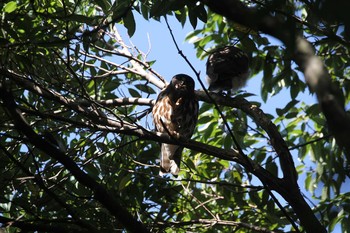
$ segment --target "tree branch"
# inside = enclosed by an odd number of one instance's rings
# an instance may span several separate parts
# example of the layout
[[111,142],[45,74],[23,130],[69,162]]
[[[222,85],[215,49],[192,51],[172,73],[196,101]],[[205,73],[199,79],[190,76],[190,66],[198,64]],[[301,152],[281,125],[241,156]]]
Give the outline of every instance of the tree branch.
[[[95,101],[102,105],[108,107],[112,107],[130,105],[149,106],[153,106],[155,102],[155,100],[146,98],[138,98],[127,97],[123,98],[119,98],[106,100]],[[88,100],[77,100],[77,104],[78,103],[85,106],[90,106],[91,104],[92,103]]]
[[[219,105],[240,109],[251,117],[254,121],[256,123],[263,128],[268,135],[270,139],[271,144],[279,156],[283,174],[283,178],[295,186],[297,183],[297,175],[292,157],[288,148],[285,142],[279,132],[277,128],[265,114],[262,110],[255,105],[249,102],[243,98],[224,98],[220,95],[211,92],[211,98]],[[210,101],[209,97],[202,91],[196,91],[196,95],[198,96],[199,100],[206,102]]]
[[158,78],[158,79],[151,73],[156,74],[151,69],[151,72],[147,72],[142,66],[146,67],[147,69],[150,68],[149,65],[145,64],[132,56],[118,31],[115,27],[113,30],[113,34],[111,34],[117,41],[122,47],[123,48],[117,51],[118,55],[121,55],[130,58],[130,62],[136,72],[143,77],[148,81],[161,89],[162,89],[168,84],[165,80],[161,78],[161,76],[157,74]]

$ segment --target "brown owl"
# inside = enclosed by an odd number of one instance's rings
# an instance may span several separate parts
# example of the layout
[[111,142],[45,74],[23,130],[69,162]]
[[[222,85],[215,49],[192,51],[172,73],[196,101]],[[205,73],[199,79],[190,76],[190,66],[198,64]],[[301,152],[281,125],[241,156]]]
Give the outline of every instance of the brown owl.
[[[153,108],[152,112],[155,126],[157,131],[163,133],[167,133],[176,138],[190,139],[196,126],[198,115],[198,102],[196,99],[194,91],[194,81],[190,76],[183,74],[177,74],[172,79],[169,85],[161,91]],[[161,144],[160,171],[160,176],[164,173],[170,173],[176,176],[180,170],[180,165],[183,148],[182,146],[163,143]]]
[[209,86],[208,91],[219,92],[226,90],[229,91],[236,91],[244,86],[250,74],[249,69],[249,59],[247,54],[242,50],[236,47],[232,46],[227,46],[216,49],[209,56],[207,61],[206,68],[207,77],[206,79]]

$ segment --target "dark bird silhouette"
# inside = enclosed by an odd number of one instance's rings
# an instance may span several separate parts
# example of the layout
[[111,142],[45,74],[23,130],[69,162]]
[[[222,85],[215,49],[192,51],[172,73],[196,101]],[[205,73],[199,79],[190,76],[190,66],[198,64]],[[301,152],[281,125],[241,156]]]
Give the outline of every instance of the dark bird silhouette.
[[[194,81],[190,76],[183,74],[177,74],[172,79],[169,85],[161,91],[152,110],[154,123],[157,131],[162,133],[166,133],[175,138],[190,139],[194,131],[197,122],[198,114],[198,102],[196,99],[194,91]],[[163,143],[161,144],[160,171],[160,176],[164,173],[170,173],[176,176],[180,170],[180,165],[183,148],[182,146]]]
[[245,85],[250,73],[249,68],[249,59],[247,54],[242,50],[236,47],[232,46],[226,46],[214,50],[209,56],[207,62],[206,66],[207,82],[209,86],[208,90],[213,92],[230,91],[236,91],[241,88]]

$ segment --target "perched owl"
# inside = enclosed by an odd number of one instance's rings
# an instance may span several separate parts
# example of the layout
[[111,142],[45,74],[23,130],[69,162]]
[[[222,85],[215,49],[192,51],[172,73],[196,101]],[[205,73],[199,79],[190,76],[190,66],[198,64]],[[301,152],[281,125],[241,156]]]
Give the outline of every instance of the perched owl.
[[[163,133],[167,133],[176,138],[190,139],[196,126],[198,115],[198,102],[196,99],[194,91],[194,81],[190,76],[183,74],[177,74],[172,79],[169,85],[165,89],[161,91],[152,110],[154,123],[157,131]],[[160,171],[160,176],[164,173],[170,173],[176,176],[179,172],[180,168],[181,156],[183,150],[182,146],[163,143],[161,144]]]
[[219,92],[226,90],[229,91],[236,91],[244,86],[248,78],[250,73],[249,68],[249,60],[248,56],[245,52],[238,48],[233,46],[225,46],[215,50],[209,55],[206,66],[207,82],[209,85],[208,91]]

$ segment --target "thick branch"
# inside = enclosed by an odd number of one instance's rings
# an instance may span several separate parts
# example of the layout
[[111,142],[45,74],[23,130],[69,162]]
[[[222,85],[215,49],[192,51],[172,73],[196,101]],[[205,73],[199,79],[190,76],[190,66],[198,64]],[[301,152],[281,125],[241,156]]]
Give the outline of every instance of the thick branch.
[[[243,98],[223,98],[222,96],[212,93],[211,98],[219,105],[231,107],[240,109],[253,118],[254,122],[263,128],[269,136],[271,144],[274,148],[276,152],[279,156],[283,174],[284,180],[288,181],[292,185],[297,186],[297,175],[292,157],[288,148],[285,142],[279,132],[277,128],[264,113],[264,112],[255,105],[252,104]],[[200,100],[207,102],[211,102],[209,98],[203,91],[196,91],[196,94]]]
[[328,72],[321,59],[315,55],[313,47],[305,39],[299,38],[296,41],[296,49],[295,60],[304,72],[306,82],[309,86],[311,91],[316,93],[319,104],[327,120],[328,126],[331,132],[335,137],[338,143],[338,145],[345,148],[349,160],[350,158],[350,139],[349,135],[350,129],[350,118],[344,109],[343,94],[339,88],[331,80],[330,74]]

